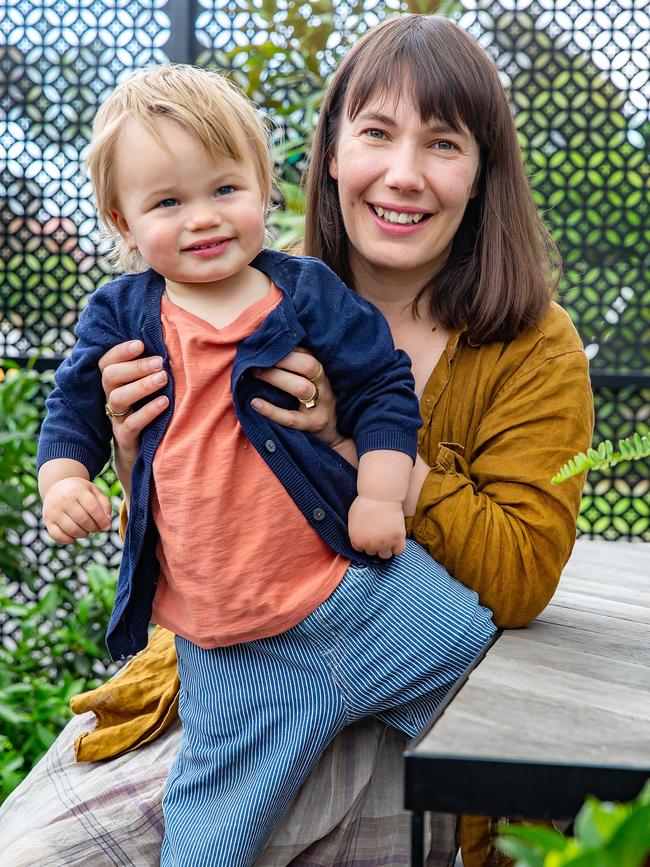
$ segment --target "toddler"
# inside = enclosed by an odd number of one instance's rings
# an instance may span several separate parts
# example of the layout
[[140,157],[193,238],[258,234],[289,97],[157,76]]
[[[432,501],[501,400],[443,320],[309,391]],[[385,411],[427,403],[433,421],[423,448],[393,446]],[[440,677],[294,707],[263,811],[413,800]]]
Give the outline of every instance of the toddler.
[[[39,482],[46,525],[53,538],[63,541],[109,527],[111,505],[92,481],[110,456],[112,410],[105,404],[97,361],[110,347],[129,339],[143,340],[146,354],[161,356],[168,373],[169,408],[145,430],[132,474],[130,513],[107,644],[113,658],[124,658],[144,648],[151,620],[175,632],[181,685],[180,706],[184,736],[163,799],[165,830],[160,864],[250,866],[322,750],[343,726],[372,713],[413,736],[494,630],[488,610],[405,536],[403,511],[420,421],[408,357],[394,348],[388,326],[379,312],[344,286],[322,262],[262,249],[271,185],[271,167],[265,132],[251,105],[219,73],[172,65],[137,72],[115,90],[97,113],[88,161],[100,217],[115,241],[115,254],[127,274],[95,290],[79,319],[75,349],[59,369],[39,442]],[[358,473],[317,437],[271,423],[251,407],[257,396],[288,407],[292,399],[253,376],[256,369],[272,367],[297,346],[307,347],[324,365],[336,396],[339,431],[354,438],[359,459]],[[318,401],[318,376],[312,393],[307,408]]]

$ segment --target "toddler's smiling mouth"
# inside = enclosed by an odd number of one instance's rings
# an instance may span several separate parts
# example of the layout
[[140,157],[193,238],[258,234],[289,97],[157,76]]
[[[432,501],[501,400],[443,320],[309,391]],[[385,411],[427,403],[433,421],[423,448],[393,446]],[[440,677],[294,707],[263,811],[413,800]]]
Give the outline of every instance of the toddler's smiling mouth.
[[208,239],[198,242],[197,242],[182,249],[182,252],[197,252],[215,250],[222,247],[232,239],[227,237],[223,237],[221,238],[216,238]]
[[230,240],[230,238],[208,238],[204,241],[197,241],[196,244],[191,244],[183,249],[185,252],[195,250],[210,250]]

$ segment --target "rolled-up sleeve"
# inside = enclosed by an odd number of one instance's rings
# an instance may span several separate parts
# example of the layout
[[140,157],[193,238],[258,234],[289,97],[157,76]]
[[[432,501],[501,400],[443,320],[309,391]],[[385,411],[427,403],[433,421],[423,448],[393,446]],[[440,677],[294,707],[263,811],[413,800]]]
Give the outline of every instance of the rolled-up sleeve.
[[461,445],[442,443],[430,462],[432,466],[422,487],[416,512],[409,524],[412,536],[458,579],[478,592],[481,602],[493,610],[495,621],[501,627],[513,628],[526,625],[542,611],[552,596],[573,546],[584,476],[576,477],[558,486],[551,485],[551,478],[574,453],[590,447],[593,428],[593,404],[585,354],[578,350],[545,359],[531,369],[510,379],[495,396],[480,422],[469,455]]

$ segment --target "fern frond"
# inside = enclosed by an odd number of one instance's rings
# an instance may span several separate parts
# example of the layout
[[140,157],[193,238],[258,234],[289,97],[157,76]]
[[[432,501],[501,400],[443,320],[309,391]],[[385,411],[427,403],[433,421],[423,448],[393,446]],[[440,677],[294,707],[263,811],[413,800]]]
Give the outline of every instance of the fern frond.
[[611,467],[621,462],[646,458],[650,457],[650,435],[643,435],[636,433],[628,438],[617,440],[618,451],[615,451],[612,443],[609,439],[601,442],[597,449],[590,448],[586,453],[582,452],[576,455],[565,464],[551,480],[553,484],[558,484],[585,471],[592,470],[598,470]]

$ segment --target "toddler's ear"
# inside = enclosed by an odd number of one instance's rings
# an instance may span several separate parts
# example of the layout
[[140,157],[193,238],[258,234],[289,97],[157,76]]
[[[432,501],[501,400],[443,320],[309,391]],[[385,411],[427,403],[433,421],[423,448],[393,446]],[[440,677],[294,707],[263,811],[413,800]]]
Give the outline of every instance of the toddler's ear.
[[131,249],[136,249],[137,246],[125,218],[116,210],[109,210],[109,215],[118,230]]

